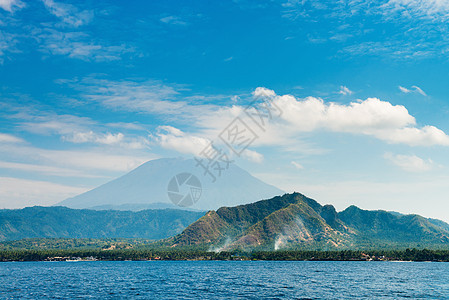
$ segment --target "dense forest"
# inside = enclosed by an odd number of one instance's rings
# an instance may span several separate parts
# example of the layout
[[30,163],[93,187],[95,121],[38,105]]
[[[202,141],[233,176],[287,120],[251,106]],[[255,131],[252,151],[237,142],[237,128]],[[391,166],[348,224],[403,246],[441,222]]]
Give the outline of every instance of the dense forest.
[[42,207],[36,206],[12,210],[0,209],[0,241],[12,241],[27,238],[89,238],[93,239],[116,238],[139,238],[156,240],[170,237],[181,232],[190,224],[203,216],[204,212],[191,211],[172,209],[150,209],[136,212],[130,211],[71,209],[64,207]]
[[12,250],[0,251],[0,261],[4,262],[11,261],[57,261],[80,260],[104,260],[111,261],[134,260],[263,260],[286,261],[399,261],[422,261],[449,262],[449,250],[429,250],[425,249],[421,250],[416,249],[376,251],[353,251],[349,250],[341,251],[274,251],[242,252],[238,251],[224,252],[213,252],[197,250],[161,250],[139,249],[120,249],[110,250],[80,249],[78,250]]

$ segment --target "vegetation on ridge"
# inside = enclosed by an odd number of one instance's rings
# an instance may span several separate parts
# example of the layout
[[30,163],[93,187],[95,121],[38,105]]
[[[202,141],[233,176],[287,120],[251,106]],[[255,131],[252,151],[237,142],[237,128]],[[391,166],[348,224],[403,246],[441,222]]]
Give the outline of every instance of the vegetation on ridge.
[[101,210],[73,209],[62,207],[42,207],[37,206],[21,209],[0,209],[0,241],[8,241],[26,238],[125,238],[163,239],[178,234],[190,224],[203,216],[205,212],[201,212],[169,209],[152,210],[152,209],[135,212],[129,211]]
[[244,251],[289,249],[296,250],[327,250],[350,249],[404,249],[410,247],[439,249],[449,247],[449,225],[441,221],[429,219],[416,215],[404,215],[383,211],[368,211],[352,206],[338,214],[332,205],[323,206],[314,200],[298,193],[294,193],[235,207],[225,207],[210,212],[189,226],[180,234],[157,244],[161,246],[176,247],[195,247],[199,249],[211,249],[223,251],[235,249],[240,249]]

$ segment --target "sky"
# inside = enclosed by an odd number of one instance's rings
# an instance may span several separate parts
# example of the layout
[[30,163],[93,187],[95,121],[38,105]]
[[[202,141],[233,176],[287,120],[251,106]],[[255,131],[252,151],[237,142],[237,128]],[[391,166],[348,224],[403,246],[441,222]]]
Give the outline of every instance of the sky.
[[[0,208],[17,208],[36,205],[51,205],[100,185],[124,174],[148,160],[166,157],[195,157],[211,142],[225,148],[221,135],[236,118],[251,127],[257,136],[242,153],[229,152],[234,162],[255,176],[288,192],[300,192],[324,204],[332,204],[340,211],[353,204],[365,209],[380,209],[417,214],[449,221],[449,61],[449,0],[345,0],[335,1],[293,0],[253,1],[249,0],[219,1],[105,1],[0,0]],[[248,105],[254,109],[265,105],[277,109],[261,131],[244,112]]]

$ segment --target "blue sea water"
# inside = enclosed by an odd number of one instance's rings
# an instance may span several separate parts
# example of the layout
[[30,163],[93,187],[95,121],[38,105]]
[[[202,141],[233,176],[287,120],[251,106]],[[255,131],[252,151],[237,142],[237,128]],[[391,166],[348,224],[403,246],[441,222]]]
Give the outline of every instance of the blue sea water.
[[90,262],[16,262],[0,263],[0,299],[7,299],[179,299],[347,299],[351,298],[364,299],[449,299],[449,263],[403,262],[300,262],[246,261],[149,261],[135,262],[129,261],[117,262],[94,261]]

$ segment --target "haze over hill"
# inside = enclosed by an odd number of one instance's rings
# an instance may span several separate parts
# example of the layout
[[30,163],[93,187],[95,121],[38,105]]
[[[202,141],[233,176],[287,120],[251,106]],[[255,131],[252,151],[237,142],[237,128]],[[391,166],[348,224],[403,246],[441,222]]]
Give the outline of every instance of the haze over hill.
[[147,162],[123,176],[80,195],[61,201],[58,205],[74,208],[112,209],[127,210],[138,210],[148,208],[171,208],[175,207],[168,197],[167,188],[169,182],[175,175],[186,172],[194,175],[200,180],[202,187],[202,195],[198,202],[189,208],[200,210],[210,210],[225,206],[232,206],[249,203],[262,199],[272,197],[283,193],[283,191],[256,178],[233,163],[230,164],[228,169],[223,170],[220,177],[217,177],[215,183],[208,175],[204,175],[204,170],[197,166],[195,159],[171,158],[163,158]]
[[131,238],[160,239],[169,237],[179,233],[190,224],[202,216],[205,212],[199,212],[169,209],[157,210],[146,210],[137,212],[125,211],[104,211],[71,209],[64,207],[42,207],[37,206],[21,209],[0,209],[0,241],[8,241],[29,238]]

